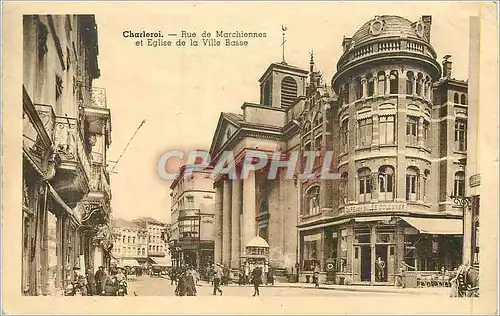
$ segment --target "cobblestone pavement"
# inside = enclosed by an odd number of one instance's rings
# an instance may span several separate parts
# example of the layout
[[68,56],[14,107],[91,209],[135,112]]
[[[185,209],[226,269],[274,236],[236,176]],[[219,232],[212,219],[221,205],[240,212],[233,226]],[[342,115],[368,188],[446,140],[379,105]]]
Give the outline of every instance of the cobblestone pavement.
[[[174,296],[175,285],[171,285],[171,281],[166,278],[152,277],[146,276],[142,276],[129,281],[129,295],[146,296]],[[323,296],[327,297],[334,296],[367,296],[366,292],[360,292],[324,289],[284,287],[263,286],[260,290],[261,296],[287,296],[291,297],[304,296],[315,296],[319,297]],[[222,286],[223,296],[251,296],[253,293],[253,286],[243,286],[231,285],[229,286]],[[197,287],[197,296],[208,296],[212,295],[212,287],[208,282],[200,281]],[[369,293],[370,296],[379,296],[396,295],[388,293]]]

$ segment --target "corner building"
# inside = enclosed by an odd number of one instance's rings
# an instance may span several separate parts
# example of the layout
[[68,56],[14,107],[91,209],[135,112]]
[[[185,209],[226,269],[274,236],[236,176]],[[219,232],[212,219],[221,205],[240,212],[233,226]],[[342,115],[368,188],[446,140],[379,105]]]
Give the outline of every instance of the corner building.
[[[300,236],[301,279],[311,274],[314,266],[319,266],[323,272],[321,281],[393,284],[400,265],[404,263],[409,271],[437,271],[443,267],[449,270],[457,266],[461,258],[462,213],[448,197],[452,190],[462,194],[462,184],[455,179],[463,170],[459,160],[465,157],[464,149],[456,151],[450,144],[457,140],[455,123],[457,116],[467,117],[466,105],[455,104],[448,99],[435,105],[434,100],[434,88],[447,89],[445,95],[452,95],[454,87],[463,91],[462,84],[447,85],[442,83],[440,64],[436,60],[437,56],[431,44],[431,16],[424,16],[416,23],[397,16],[378,16],[364,24],[351,38],[344,38],[342,44],[344,51],[337,64],[337,71],[332,80],[332,87],[339,98],[333,105],[332,130],[333,144],[340,181],[328,191],[319,191],[320,196],[324,194],[330,197],[320,199],[332,201],[331,206],[317,211],[304,203],[298,225]],[[382,275],[375,272],[377,257],[385,262]],[[301,192],[307,201],[309,188],[305,187]]]

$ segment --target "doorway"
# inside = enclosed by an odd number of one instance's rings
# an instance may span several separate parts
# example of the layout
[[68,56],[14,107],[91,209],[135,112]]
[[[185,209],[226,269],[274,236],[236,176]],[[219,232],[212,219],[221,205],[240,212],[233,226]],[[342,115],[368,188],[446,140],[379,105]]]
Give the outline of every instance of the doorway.
[[[388,246],[386,245],[376,245],[376,252],[375,273],[376,271],[375,280],[377,282],[387,282],[387,276],[388,250]],[[378,263],[379,257],[382,263]]]
[[371,249],[370,245],[365,245],[360,247],[361,253],[361,281],[370,281],[371,279]]

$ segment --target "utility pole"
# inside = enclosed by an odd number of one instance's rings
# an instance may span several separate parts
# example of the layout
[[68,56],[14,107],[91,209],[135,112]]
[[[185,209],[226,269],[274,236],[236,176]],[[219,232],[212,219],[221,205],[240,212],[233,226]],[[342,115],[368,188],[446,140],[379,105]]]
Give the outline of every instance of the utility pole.
[[[141,127],[145,124],[146,120],[144,119],[143,119],[132,136],[129,140],[124,149],[116,161],[113,162],[115,163],[113,167],[109,172],[112,173],[116,173],[114,170],[122,157],[126,151],[128,147],[134,138]],[[109,161],[112,162],[114,161]]]

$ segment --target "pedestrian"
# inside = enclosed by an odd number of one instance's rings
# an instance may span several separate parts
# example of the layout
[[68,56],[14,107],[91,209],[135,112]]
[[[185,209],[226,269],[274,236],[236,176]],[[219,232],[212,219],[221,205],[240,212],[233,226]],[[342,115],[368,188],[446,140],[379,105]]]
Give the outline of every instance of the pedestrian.
[[378,282],[382,282],[384,279],[384,274],[385,262],[379,257],[378,257],[375,264],[376,272],[376,281]]
[[317,265],[315,265],[313,275],[313,281],[315,285],[315,287],[319,287],[319,266]]
[[193,268],[189,268],[186,272],[186,295],[189,296],[196,296],[197,291],[196,288],[196,280],[195,271]]
[[221,296],[222,295],[222,291],[220,288],[220,284],[222,277],[223,274],[222,269],[218,264],[214,264],[213,267],[214,271],[213,278],[213,294],[211,295],[217,295],[217,292],[219,292]]
[[186,275],[185,271],[180,271],[178,276],[176,289],[175,290],[175,295],[180,296],[185,296],[186,294],[186,288],[187,284]]
[[271,283],[271,285],[274,285],[274,270],[270,265],[269,269],[268,274],[267,278],[268,276],[268,283]]
[[258,267],[256,267],[252,272],[252,280],[251,280],[254,286],[254,292],[253,296],[257,296],[256,295],[260,296],[259,287],[261,283],[262,285],[262,272],[263,274],[262,268]]
[[250,273],[250,269],[248,263],[245,264],[245,268],[244,283],[245,285],[249,283]]
[[99,267],[95,274],[96,292],[97,295],[99,295],[102,293],[103,289],[103,281],[105,278],[105,273],[104,268],[103,266],[99,266]]
[[87,282],[87,287],[88,287],[87,291],[89,296],[97,295],[96,294],[96,282],[94,274],[91,269],[92,268],[87,268],[87,274],[86,272]]

